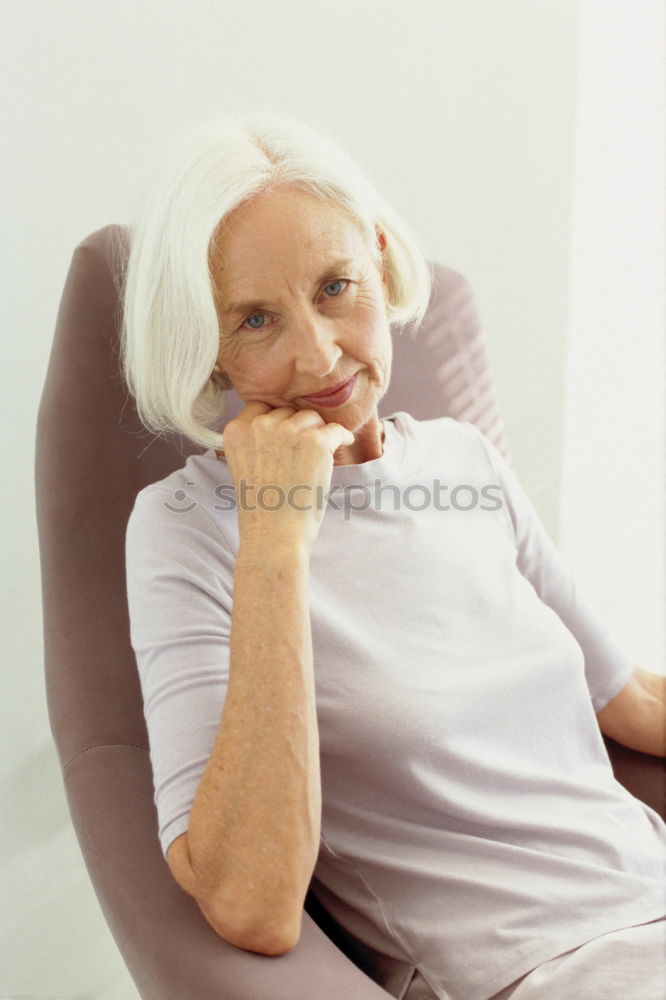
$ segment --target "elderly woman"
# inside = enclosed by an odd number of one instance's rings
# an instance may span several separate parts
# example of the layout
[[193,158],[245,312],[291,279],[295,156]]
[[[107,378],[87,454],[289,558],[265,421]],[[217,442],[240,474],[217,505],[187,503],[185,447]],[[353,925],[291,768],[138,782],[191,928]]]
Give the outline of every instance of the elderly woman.
[[[279,956],[297,943],[309,881],[331,915],[357,939],[415,970],[407,996],[472,1000],[568,997],[662,998],[666,826],[615,781],[600,733],[647,753],[665,754],[663,678],[632,666],[603,623],[582,598],[532,506],[502,456],[472,424],[448,418],[419,421],[402,411],[380,420],[377,410],[391,375],[391,323],[420,322],[429,297],[429,270],[414,238],[349,157],[307,127],[284,116],[258,115],[188,128],[153,176],[135,222],[124,296],[123,361],[126,380],[147,428],[180,432],[208,450],[138,495],[127,529],[127,577],[130,618],[149,734],[161,847],[173,875],[221,937],[243,949]],[[228,386],[248,405],[218,433]]]

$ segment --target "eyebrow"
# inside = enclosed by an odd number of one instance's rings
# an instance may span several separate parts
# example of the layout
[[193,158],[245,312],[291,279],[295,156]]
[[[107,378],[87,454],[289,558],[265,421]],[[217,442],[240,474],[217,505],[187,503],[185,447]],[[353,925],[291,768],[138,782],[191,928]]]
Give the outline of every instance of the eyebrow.
[[[267,307],[270,303],[266,300],[244,300],[246,301],[232,302],[221,312],[226,316],[234,316],[238,314],[247,314],[254,310]],[[356,270],[358,266],[356,261],[350,258],[341,258],[330,263],[316,280],[316,284],[320,284],[324,279],[335,277],[342,271]]]

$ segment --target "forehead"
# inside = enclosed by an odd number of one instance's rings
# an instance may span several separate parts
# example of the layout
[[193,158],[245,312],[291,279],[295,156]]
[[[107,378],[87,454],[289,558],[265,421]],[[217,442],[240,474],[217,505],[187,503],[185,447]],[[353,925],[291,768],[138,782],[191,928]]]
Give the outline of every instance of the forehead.
[[323,268],[343,260],[366,262],[368,258],[368,246],[359,224],[337,205],[322,201],[309,193],[292,188],[278,190],[260,196],[232,212],[218,230],[211,251],[211,268],[218,295],[248,298],[269,295],[271,285],[287,282],[296,285],[310,281]]

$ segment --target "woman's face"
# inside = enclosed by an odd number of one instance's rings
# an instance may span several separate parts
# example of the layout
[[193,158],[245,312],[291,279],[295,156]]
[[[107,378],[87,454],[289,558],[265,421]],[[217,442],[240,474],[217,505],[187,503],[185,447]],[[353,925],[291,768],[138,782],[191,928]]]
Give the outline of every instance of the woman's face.
[[[387,287],[384,275],[374,262],[359,226],[339,208],[298,189],[285,187],[257,197],[231,214],[218,234],[216,251],[211,259],[220,329],[220,346],[217,361],[243,401],[261,400],[272,407],[289,406],[317,411],[326,422],[338,422],[357,434],[353,445],[336,452],[336,465],[362,462],[381,455],[381,428],[376,407],[389,386],[393,345],[386,313]],[[337,407],[326,407],[302,398],[339,384],[358,372],[351,398]],[[378,231],[378,246],[384,250],[385,235]]]

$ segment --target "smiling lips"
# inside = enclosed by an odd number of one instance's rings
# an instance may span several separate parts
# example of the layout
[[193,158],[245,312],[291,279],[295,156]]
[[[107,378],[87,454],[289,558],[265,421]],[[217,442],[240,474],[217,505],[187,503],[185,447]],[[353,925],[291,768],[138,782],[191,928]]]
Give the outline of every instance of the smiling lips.
[[341,389],[351,379],[347,379],[319,393],[309,394],[306,396],[301,397],[311,399],[329,395]]
[[356,373],[351,378],[321,393],[301,397],[302,399],[322,405],[337,406],[344,402],[348,399],[352,392],[356,381]]

